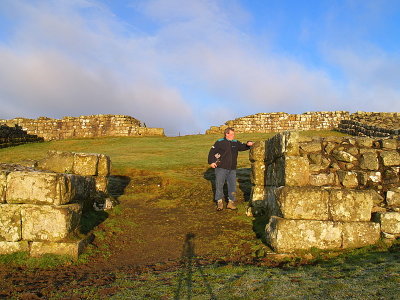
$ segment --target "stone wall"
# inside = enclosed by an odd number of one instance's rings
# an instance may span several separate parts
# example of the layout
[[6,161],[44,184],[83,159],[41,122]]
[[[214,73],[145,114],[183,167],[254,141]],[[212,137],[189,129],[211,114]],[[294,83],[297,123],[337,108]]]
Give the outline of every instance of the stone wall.
[[342,120],[338,126],[338,131],[348,134],[356,136],[379,137],[385,137],[398,138],[400,135],[400,113],[388,113],[366,112],[357,112],[350,115],[350,120]]
[[36,119],[17,118],[8,120],[0,120],[0,125],[6,125],[11,126],[18,125],[29,134],[35,135],[42,137],[46,140],[57,140],[71,138],[85,138],[109,136],[164,136],[164,130],[161,128],[149,128],[142,126],[140,121],[132,117],[123,115],[90,115],[92,116],[66,117],[62,119],[54,119],[43,117]]
[[12,127],[10,127],[6,125],[0,125],[0,148],[15,146],[23,144],[35,142],[39,142],[43,141],[43,138],[39,138],[38,136],[34,135],[26,134],[28,133],[24,131],[23,132],[22,127],[16,125]]
[[375,243],[383,235],[389,239],[400,235],[400,186],[399,182],[400,160],[400,142],[394,139],[346,138],[331,137],[323,138],[300,138],[297,132],[287,132],[278,134],[265,142],[257,142],[250,151],[250,158],[252,166],[252,181],[253,185],[251,200],[254,212],[262,210],[268,222],[266,229],[266,239],[276,252],[289,252],[314,247],[322,249],[334,249],[359,247]]
[[57,152],[53,151],[44,159],[38,162],[38,168],[25,167],[20,165],[0,164],[0,255],[20,251],[29,252],[32,257],[47,253],[70,255],[76,257],[82,252],[85,246],[91,240],[92,235],[83,236],[79,232],[79,228],[82,211],[92,208],[94,202],[100,195],[105,193],[110,169],[110,160],[106,155],[94,154]]
[[343,111],[335,111],[331,112],[308,112],[301,114],[290,114],[282,112],[272,113],[260,113],[227,121],[223,126],[212,126],[208,131],[207,129],[206,134],[221,134],[226,127],[233,127],[237,133],[256,132],[268,133],[273,132],[279,132],[289,130],[331,130],[337,127],[341,120],[348,120],[350,116],[349,112]]

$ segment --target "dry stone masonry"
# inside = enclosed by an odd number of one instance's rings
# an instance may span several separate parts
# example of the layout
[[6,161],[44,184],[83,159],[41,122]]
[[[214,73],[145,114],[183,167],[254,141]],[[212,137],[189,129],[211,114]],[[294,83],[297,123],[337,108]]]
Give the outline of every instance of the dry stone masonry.
[[247,133],[258,132],[262,133],[281,132],[288,130],[295,130],[299,131],[308,130],[337,130],[352,135],[358,136],[381,137],[400,137],[400,113],[368,112],[358,112],[351,114],[346,111],[334,111],[332,112],[308,112],[301,114],[289,114],[281,112],[275,113],[260,113],[227,121],[223,126],[212,126],[205,134],[221,134],[226,127],[233,127],[237,133]]
[[388,113],[366,112],[357,112],[350,115],[350,120],[342,120],[338,127],[338,130],[344,133],[357,136],[382,137],[400,137],[400,113]]
[[27,134],[27,132],[23,131],[21,127],[17,125],[10,127],[6,125],[0,125],[0,148],[15,146],[27,143],[38,142],[42,142],[44,138],[39,138],[38,136],[34,135]]
[[381,235],[388,238],[400,237],[400,152],[399,154],[400,142],[395,139],[378,139],[354,137],[300,138],[297,132],[285,132],[276,135],[268,140],[256,143],[249,152],[252,166],[252,191],[251,202],[254,212],[262,211],[267,219],[266,239],[276,252],[289,252],[308,249],[312,247],[323,249],[339,249],[365,246],[376,243]]
[[212,126],[208,131],[207,129],[206,134],[220,134],[226,127],[233,127],[237,133],[263,132],[261,133],[279,132],[289,130],[331,130],[337,127],[341,120],[348,120],[350,116],[349,112],[343,111],[334,111],[332,112],[308,112],[301,114],[290,114],[282,112],[272,113],[260,113],[243,117],[228,121],[223,126]]
[[123,115],[90,115],[92,116],[66,117],[62,119],[54,119],[43,117],[36,119],[17,118],[8,120],[0,120],[0,125],[6,125],[11,126],[18,125],[29,134],[36,135],[46,140],[57,140],[71,138],[85,138],[109,136],[164,136],[164,130],[161,128],[148,128],[140,123],[140,121],[132,117]]
[[110,173],[110,158],[100,154],[72,153],[51,151],[47,157],[37,163],[37,167],[25,167],[20,165],[6,164],[0,164],[0,254],[6,254],[19,251],[29,252],[33,257],[47,253],[72,255],[70,256],[77,257],[91,239],[92,235],[83,236],[79,232],[80,219],[83,211],[92,208],[94,201],[100,196],[106,193],[108,177]]

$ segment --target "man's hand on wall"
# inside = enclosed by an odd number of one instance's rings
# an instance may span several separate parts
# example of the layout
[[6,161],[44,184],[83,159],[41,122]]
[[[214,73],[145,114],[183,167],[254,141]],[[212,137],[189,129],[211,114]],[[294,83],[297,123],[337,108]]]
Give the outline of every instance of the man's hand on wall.
[[211,168],[216,168],[217,166],[217,164],[216,163],[212,163],[211,165],[210,163]]

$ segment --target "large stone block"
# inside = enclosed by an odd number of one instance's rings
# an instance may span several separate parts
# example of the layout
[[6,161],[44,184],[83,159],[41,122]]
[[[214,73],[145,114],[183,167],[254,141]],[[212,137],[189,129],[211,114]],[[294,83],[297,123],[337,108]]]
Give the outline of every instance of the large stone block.
[[74,154],[71,152],[66,152],[50,150],[47,154],[47,157],[43,159],[38,162],[38,167],[42,169],[47,170],[53,171],[59,173],[72,173],[74,168]]
[[386,201],[388,206],[399,207],[400,207],[400,188],[396,188],[398,189],[395,189],[387,191],[386,196]]
[[78,204],[70,204],[68,205],[59,206],[39,205],[21,205],[22,227],[22,239],[32,241],[41,241],[45,240],[50,241],[59,241],[65,238],[76,229],[79,224],[81,213],[81,206]]
[[97,154],[79,153],[75,153],[74,156],[74,166],[73,173],[76,174],[86,176],[96,176],[98,172],[98,166],[99,158]]
[[80,240],[76,241],[54,242],[44,241],[46,242],[39,242],[35,241],[31,243],[30,254],[31,256],[36,257],[46,254],[68,255],[76,259],[82,253],[89,243],[93,241],[94,237],[93,234],[91,234]]
[[328,205],[329,195],[328,191],[319,188],[311,187],[297,187],[283,186],[285,187],[273,188],[267,188],[267,206],[268,214],[272,216],[277,216],[289,219],[329,220],[329,212]]
[[0,171],[0,203],[2,203],[6,202],[6,193],[7,179],[7,175],[9,172],[4,171]]
[[378,158],[377,153],[369,152],[362,154],[360,160],[360,168],[370,170],[378,170],[379,166]]
[[251,171],[252,169],[251,176],[251,183],[255,185],[264,185],[265,183],[265,162],[263,161],[255,161],[251,163]]
[[293,252],[297,250],[306,250],[313,247],[321,249],[336,249],[341,247],[342,241],[342,226],[340,223],[329,221],[303,220],[293,220],[276,217],[272,217],[266,227],[266,239],[268,244],[277,252]]
[[353,188],[357,187],[359,183],[358,180],[358,175],[357,173],[352,171],[348,171],[338,170],[337,173],[339,181],[345,188]]
[[295,156],[299,155],[298,132],[294,132],[286,131],[287,132],[280,133],[271,138],[267,141],[266,148],[266,159],[269,164],[278,158],[284,155],[291,156]]
[[400,165],[400,154],[395,150],[391,150],[393,151],[383,151],[380,153],[384,166],[396,166]]
[[5,254],[9,254],[17,252],[28,252],[29,250],[29,246],[28,241],[11,242],[5,241],[0,241],[0,254],[4,255]]
[[310,175],[308,159],[303,157],[297,156],[286,156],[284,161],[285,163],[284,169],[285,175],[285,181],[284,185],[293,186],[303,186],[309,184],[309,175]]
[[397,235],[400,234],[400,212],[378,212],[374,214],[373,219],[376,222],[380,223],[381,227],[381,231],[383,232]]
[[15,242],[21,240],[21,218],[20,207],[19,205],[5,204],[0,204],[0,241],[4,241]]
[[68,174],[40,172],[18,171],[10,173],[7,177],[7,188],[6,195],[7,203],[43,204],[60,205],[90,199],[95,190],[95,183],[94,178]]
[[99,157],[98,166],[98,170],[97,175],[100,176],[109,176],[110,174],[111,166],[111,162],[110,157],[103,154],[100,154]]
[[330,209],[330,214],[333,221],[370,221],[371,217],[371,213],[373,205],[375,193],[373,191],[365,190],[347,190],[335,189],[330,191],[329,203]]
[[265,159],[265,149],[266,141],[256,141],[250,149],[249,153],[249,157],[250,161],[264,161]]
[[380,226],[378,223],[370,222],[342,222],[343,234],[342,236],[343,238],[342,248],[355,248],[362,247],[374,244],[379,240],[380,236]]

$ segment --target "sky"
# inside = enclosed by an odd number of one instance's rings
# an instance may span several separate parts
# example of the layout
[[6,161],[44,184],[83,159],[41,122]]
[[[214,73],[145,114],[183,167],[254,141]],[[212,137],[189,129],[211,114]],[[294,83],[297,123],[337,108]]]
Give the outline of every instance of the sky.
[[169,136],[202,133],[211,126],[219,126],[229,120],[257,113],[277,112],[302,113],[309,111],[377,111],[400,112],[400,0],[390,0],[189,0],[0,0],[0,119],[75,116],[101,114],[130,115],[146,123],[147,127],[162,127]]

